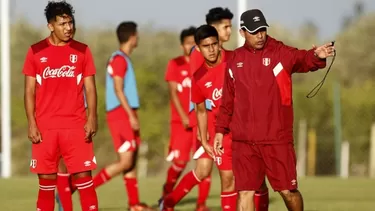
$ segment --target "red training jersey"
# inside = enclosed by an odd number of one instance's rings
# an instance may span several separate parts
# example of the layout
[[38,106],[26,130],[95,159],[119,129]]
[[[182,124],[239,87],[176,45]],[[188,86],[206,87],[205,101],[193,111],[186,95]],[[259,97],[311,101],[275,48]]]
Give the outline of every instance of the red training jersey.
[[[172,81],[177,83],[178,97],[182,106],[187,115],[189,111],[190,94],[191,84],[191,79],[189,71],[189,64],[184,57],[185,56],[181,56],[173,59],[168,62],[167,68],[165,76],[165,80],[168,82]],[[172,101],[170,101],[171,113],[171,122],[181,122],[181,119]]]
[[234,51],[225,73],[222,103],[220,107],[220,111],[217,116],[216,133],[222,133],[231,132],[233,136],[233,141],[246,141],[250,143],[275,144],[283,144],[293,142],[293,113],[292,90],[292,73],[304,73],[317,70],[326,67],[326,59],[320,59],[314,55],[314,49],[306,50],[300,50],[286,45],[279,41],[267,35],[267,40],[263,49],[258,50],[251,48],[246,44],[242,47],[238,48]]
[[192,85],[191,98],[192,102],[198,104],[203,102],[206,100],[210,100],[212,107],[212,111],[215,116],[219,110],[219,107],[221,103],[222,91],[223,86],[224,82],[224,75],[227,65],[227,58],[231,56],[231,51],[222,50],[222,55],[221,62],[217,66],[213,67],[209,67],[204,63],[194,74],[192,80]]
[[[123,78],[125,78],[126,73],[128,65],[126,60],[123,56],[119,55],[112,57],[112,60],[109,61],[107,69],[111,77],[117,76]],[[120,106],[108,112],[107,113],[107,119],[110,120],[128,119],[128,115],[125,110],[122,106]]]
[[85,77],[95,75],[96,71],[91,52],[88,46],[75,40],[72,40],[64,46],[55,46],[50,43],[49,37],[29,47],[23,69],[23,75],[36,78],[35,104],[35,115],[37,124],[39,129],[49,129],[76,128],[83,127],[87,120],[84,99],[83,80]]

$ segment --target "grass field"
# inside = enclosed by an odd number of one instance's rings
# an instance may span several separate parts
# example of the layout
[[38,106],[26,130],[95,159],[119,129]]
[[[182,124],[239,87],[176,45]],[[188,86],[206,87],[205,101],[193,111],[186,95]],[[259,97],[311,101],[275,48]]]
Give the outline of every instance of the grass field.
[[[300,180],[300,188],[304,196],[305,202],[305,211],[375,211],[375,180],[359,178],[352,178],[347,180],[343,180],[334,178],[309,178]],[[35,202],[38,186],[36,178],[31,177],[29,178],[18,178],[7,180],[0,180],[0,210],[15,211],[35,210]],[[105,211],[122,211],[126,210],[126,196],[122,181],[118,178],[103,186],[98,191],[100,210]],[[139,181],[141,200],[154,206],[160,194],[161,186],[163,180],[160,176],[159,178],[150,178]],[[211,193],[208,204],[212,209],[212,211],[220,211],[220,191],[219,178],[213,178]],[[176,209],[182,211],[193,211],[195,206],[196,194],[195,190],[183,200]],[[269,211],[282,211],[286,210],[278,194],[272,192],[270,196],[271,203]],[[75,210],[80,210],[77,195],[74,195]]]

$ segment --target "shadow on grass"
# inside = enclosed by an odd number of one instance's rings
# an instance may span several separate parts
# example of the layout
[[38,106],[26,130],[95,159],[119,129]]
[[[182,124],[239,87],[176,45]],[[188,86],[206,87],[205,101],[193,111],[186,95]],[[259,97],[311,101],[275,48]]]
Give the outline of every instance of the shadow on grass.
[[[178,207],[174,210],[177,211],[191,211],[191,208],[180,208],[179,206],[186,205],[190,205],[194,206],[196,203],[197,199],[196,197],[192,197],[192,198],[183,199],[180,203],[178,203]],[[126,207],[122,207],[118,206],[119,207],[111,207],[101,208],[98,210],[103,211],[109,211],[126,210]],[[211,211],[221,211],[221,207],[219,206],[211,206],[209,207]],[[211,199],[215,199],[220,200],[220,195],[216,194],[213,194],[208,197]],[[269,201],[269,205],[270,204],[274,203],[277,199],[277,197],[270,197]],[[153,208],[157,210],[158,206],[157,204],[153,204],[152,207]],[[305,210],[308,211],[320,211],[318,210]]]
[[[192,205],[196,204],[197,198],[195,197],[191,197],[193,198],[183,199],[180,203],[179,201],[178,205]],[[215,199],[220,200],[220,195],[214,194],[213,194],[209,196],[209,199]],[[269,204],[271,204],[277,200],[277,198],[275,197],[270,197],[269,200]],[[316,210],[312,210],[310,211],[314,211]],[[215,210],[214,208],[213,210]]]
[[115,211],[122,210],[126,210],[126,208],[124,207],[107,207],[103,208],[99,208],[99,211]]
[[[211,206],[209,207],[210,211],[222,211],[221,207],[219,206],[215,206],[213,207]],[[178,209],[174,209],[174,211],[190,211],[193,209],[189,208],[176,208]]]
[[[197,198],[195,197],[191,197],[193,198],[189,198],[181,200],[178,204],[179,205],[183,205],[196,204]],[[220,195],[214,194],[213,194],[209,196],[209,199],[220,199]]]

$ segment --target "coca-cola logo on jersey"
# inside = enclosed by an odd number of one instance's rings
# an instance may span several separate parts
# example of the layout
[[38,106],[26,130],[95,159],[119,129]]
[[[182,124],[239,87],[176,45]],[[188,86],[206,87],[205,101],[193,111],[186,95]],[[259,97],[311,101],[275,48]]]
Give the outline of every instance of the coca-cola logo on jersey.
[[51,78],[59,78],[64,77],[68,78],[75,77],[74,70],[77,68],[74,66],[65,65],[59,68],[51,69],[49,66],[44,69],[43,73],[43,77],[44,79]]
[[218,89],[216,87],[213,91],[212,95],[212,99],[215,100],[219,100],[222,96],[222,89]]

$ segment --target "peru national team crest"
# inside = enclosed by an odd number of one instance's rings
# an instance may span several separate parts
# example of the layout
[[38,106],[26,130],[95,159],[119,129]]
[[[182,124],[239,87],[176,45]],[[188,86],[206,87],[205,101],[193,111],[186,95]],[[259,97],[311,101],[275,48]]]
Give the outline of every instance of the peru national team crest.
[[188,71],[186,70],[182,70],[181,73],[182,76],[187,76],[188,75]]
[[270,65],[271,60],[269,59],[271,58],[263,58],[263,65],[266,66]]
[[70,54],[70,60],[72,63],[76,63],[78,59],[78,56],[74,54]]

